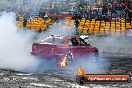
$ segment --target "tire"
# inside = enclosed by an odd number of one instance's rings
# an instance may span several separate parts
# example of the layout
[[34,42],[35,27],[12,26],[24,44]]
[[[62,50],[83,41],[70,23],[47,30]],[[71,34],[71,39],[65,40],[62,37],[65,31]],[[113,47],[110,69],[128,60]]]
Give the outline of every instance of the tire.
[[99,60],[99,54],[98,50],[95,50],[92,54],[92,60],[95,62]]
[[95,57],[99,57],[99,53],[98,50],[95,50],[93,53],[94,58]]
[[[60,62],[58,63],[60,67],[61,66],[61,67],[66,67],[68,65],[73,62],[73,54],[71,53],[70,52],[67,54],[64,55],[64,57],[62,58],[63,60],[65,59],[65,61],[62,63]],[[63,58],[65,58],[63,59]]]
[[69,64],[73,62],[73,53],[69,52],[67,55],[67,59],[66,64]]

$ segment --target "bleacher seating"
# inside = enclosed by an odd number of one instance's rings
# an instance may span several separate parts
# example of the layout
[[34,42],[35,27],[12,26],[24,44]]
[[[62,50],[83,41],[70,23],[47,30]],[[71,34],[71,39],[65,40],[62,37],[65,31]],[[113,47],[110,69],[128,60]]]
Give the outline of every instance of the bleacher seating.
[[[120,21],[112,21],[116,19],[117,18],[112,18],[111,21],[107,22],[103,21],[97,21],[94,19],[90,20],[92,21],[85,19],[87,18],[81,18],[83,19],[79,20],[79,24],[78,31],[79,33],[83,33],[87,34],[85,33],[92,34],[110,34],[114,35],[116,34],[120,34],[122,35],[125,31],[127,28],[132,28],[132,27],[131,23],[126,22],[124,18],[121,18]],[[69,18],[71,19],[67,18],[65,22],[65,24],[69,24],[70,23],[75,24],[75,20],[74,22],[73,19]]]
[[[33,30],[41,31],[39,30],[43,31],[47,29],[49,25],[53,23],[53,20],[49,18],[45,20],[44,20],[41,18],[37,16],[36,16],[32,19],[27,19],[26,22],[26,29]],[[19,18],[19,21],[16,22],[17,27],[21,28],[22,30],[23,26],[23,18],[21,15]]]

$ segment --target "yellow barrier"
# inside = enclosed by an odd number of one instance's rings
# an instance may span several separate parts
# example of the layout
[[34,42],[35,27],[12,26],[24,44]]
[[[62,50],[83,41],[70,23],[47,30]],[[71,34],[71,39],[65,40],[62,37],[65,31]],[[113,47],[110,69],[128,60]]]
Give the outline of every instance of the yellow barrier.
[[[81,20],[77,20],[79,21],[79,25],[78,32],[81,33],[81,32],[86,33],[92,33],[99,34],[97,33],[105,34],[103,33],[108,34],[113,33],[114,35],[117,31],[117,35],[119,32],[119,34],[124,32],[126,29],[127,28],[132,28],[132,20],[130,25],[130,21],[129,23],[125,23],[125,19],[124,18],[118,19],[119,20],[115,22],[95,21],[97,20],[94,19],[90,20],[92,21],[85,19],[87,18],[82,18]],[[32,29],[32,30],[34,29],[39,31],[40,30],[44,31],[45,30],[48,28],[48,24],[49,25],[53,22],[52,19],[48,18],[47,20],[43,20],[43,19],[36,16],[32,19],[27,19],[26,28],[27,29]],[[66,18],[66,19],[64,23],[67,24],[73,25],[75,24],[75,20],[71,19],[71,17],[70,17]],[[21,15],[19,18],[19,22],[16,23],[17,27],[23,28],[23,18]],[[113,20],[118,20],[116,19],[114,18],[113,17],[111,21]],[[72,29],[74,29],[73,26]]]
[[83,30],[84,33],[87,33],[88,29],[88,27],[84,27]]

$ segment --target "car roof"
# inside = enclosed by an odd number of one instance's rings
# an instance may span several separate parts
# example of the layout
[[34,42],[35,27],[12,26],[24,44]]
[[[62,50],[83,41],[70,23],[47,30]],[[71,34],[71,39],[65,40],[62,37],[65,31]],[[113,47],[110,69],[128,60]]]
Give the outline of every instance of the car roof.
[[53,36],[55,38],[60,38],[58,37],[65,38],[79,38],[79,36],[71,36],[61,35],[57,36],[59,35],[52,35],[48,37],[52,37]]

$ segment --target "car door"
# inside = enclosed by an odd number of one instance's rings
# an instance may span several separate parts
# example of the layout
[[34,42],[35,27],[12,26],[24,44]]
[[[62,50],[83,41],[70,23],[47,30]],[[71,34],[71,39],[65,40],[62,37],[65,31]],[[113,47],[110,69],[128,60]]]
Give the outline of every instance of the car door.
[[77,40],[79,44],[78,47],[78,51],[80,54],[81,55],[88,55],[90,53],[90,49],[88,44],[81,38],[78,38]]
[[80,47],[78,42],[77,39],[78,38],[73,38],[69,39],[69,40],[68,44],[70,52],[72,52],[75,56],[78,55],[79,51],[78,53],[79,46]]
[[[56,38],[56,42],[58,42],[58,44],[56,44],[56,48],[54,48],[54,53],[59,54],[67,54],[67,53],[69,50],[69,48],[65,43],[67,39],[66,38],[62,38],[60,37],[58,41]],[[59,42],[60,38],[62,42],[63,41],[64,42],[59,43]]]

